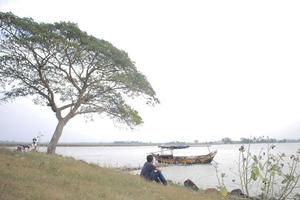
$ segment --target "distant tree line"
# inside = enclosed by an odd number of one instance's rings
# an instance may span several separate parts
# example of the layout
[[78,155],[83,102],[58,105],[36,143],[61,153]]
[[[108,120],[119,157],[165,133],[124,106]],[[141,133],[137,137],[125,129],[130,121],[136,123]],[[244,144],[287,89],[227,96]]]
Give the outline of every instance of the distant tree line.
[[[192,142],[174,141],[161,143],[163,142],[153,142],[131,141],[125,141],[103,142],[87,142],[71,143],[73,142],[67,143],[59,143],[58,146],[88,146],[101,145],[99,146],[106,145],[159,145],[163,144],[168,145],[196,145],[194,144],[200,145],[204,145],[225,144],[239,144],[260,143],[300,143],[300,139],[281,139],[269,138],[261,137],[245,138],[243,137],[239,139],[241,140],[234,140],[228,137],[225,137],[218,141],[201,142],[197,140],[195,140]],[[14,146],[17,144],[27,144],[28,142],[9,141],[5,140],[7,141],[0,140],[0,147],[1,145],[8,146]],[[42,145],[43,146],[47,144],[45,143],[41,143],[38,145]]]
[[248,143],[287,143],[300,142],[300,139],[280,139],[270,138],[262,136],[262,137],[245,138],[243,137],[238,141],[232,140],[232,139],[227,137],[223,138],[222,138],[220,143],[227,144],[231,144]]

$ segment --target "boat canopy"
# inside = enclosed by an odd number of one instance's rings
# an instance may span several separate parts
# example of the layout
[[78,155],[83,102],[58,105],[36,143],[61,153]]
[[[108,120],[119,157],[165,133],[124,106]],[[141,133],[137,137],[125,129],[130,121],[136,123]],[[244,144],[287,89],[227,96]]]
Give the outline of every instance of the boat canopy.
[[167,149],[171,150],[176,149],[180,149],[189,148],[189,146],[187,145],[159,145],[161,146],[157,146],[162,149]]

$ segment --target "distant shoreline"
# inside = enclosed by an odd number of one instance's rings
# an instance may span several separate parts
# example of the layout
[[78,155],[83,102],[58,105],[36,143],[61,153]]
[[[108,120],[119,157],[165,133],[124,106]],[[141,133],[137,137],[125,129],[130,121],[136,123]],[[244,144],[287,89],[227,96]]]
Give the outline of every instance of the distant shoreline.
[[[176,145],[183,145],[181,144],[187,145],[191,147],[209,147],[213,145],[223,145],[252,144],[266,144],[267,142],[262,143],[262,142],[242,143],[243,142],[223,143],[216,142],[202,143],[129,143],[123,142],[121,143],[61,143],[56,146],[61,147],[128,147],[149,146],[157,146],[169,144]],[[30,144],[30,142],[6,142],[0,141],[0,146],[6,146],[10,147],[19,145],[23,145]],[[300,143],[300,141],[291,141],[289,142],[269,142],[273,144],[290,143]],[[39,146],[46,146],[49,144],[47,143],[40,143]]]
[[[122,147],[122,146],[126,147],[145,146],[159,146],[164,144],[166,143],[152,143],[134,144],[129,144],[131,143],[125,144],[105,143],[98,144],[90,143],[86,144],[86,143],[81,144],[75,143],[62,143],[57,145],[57,146],[70,147]],[[0,146],[13,146],[29,144],[30,143],[22,142],[16,143],[18,142],[14,143],[0,143]],[[212,146],[209,144],[210,145],[205,144],[187,144],[191,147],[203,147]],[[41,143],[43,144],[39,144],[39,146],[46,146],[49,144],[47,143]]]

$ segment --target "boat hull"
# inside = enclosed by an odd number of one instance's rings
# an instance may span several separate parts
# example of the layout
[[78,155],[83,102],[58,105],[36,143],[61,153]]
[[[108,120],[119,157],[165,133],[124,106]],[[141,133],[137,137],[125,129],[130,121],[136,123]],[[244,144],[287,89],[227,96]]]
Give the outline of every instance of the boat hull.
[[206,164],[211,163],[217,153],[217,150],[206,155],[194,156],[180,156],[166,155],[152,154],[157,162],[161,164],[166,164],[179,165],[183,165],[202,164]]

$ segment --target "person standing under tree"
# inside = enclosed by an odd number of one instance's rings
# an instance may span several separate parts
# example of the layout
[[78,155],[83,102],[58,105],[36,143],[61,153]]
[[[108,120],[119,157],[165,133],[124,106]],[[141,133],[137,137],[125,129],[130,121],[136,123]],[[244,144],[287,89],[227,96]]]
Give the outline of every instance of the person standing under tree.
[[33,138],[32,149],[32,150],[36,151],[37,143],[37,138]]
[[151,155],[149,155],[146,157],[147,161],[144,165],[141,171],[140,176],[141,176],[147,180],[154,181],[158,182],[156,183],[161,183],[165,185],[167,185],[167,182],[165,178],[162,174],[160,170],[156,168],[156,167],[153,163],[153,156]]

